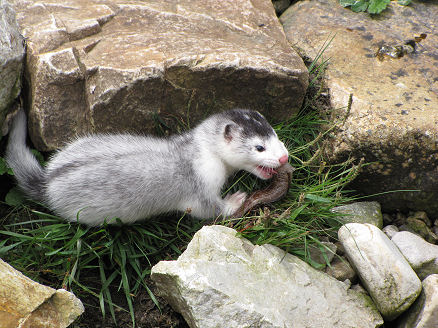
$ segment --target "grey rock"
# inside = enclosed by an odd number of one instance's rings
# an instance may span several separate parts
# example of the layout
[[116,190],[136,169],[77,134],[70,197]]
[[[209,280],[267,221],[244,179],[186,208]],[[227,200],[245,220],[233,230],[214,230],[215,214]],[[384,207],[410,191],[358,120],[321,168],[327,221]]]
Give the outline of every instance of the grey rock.
[[382,230],[388,237],[389,238],[391,239],[395,234],[399,232],[399,230],[397,226],[393,225],[386,225]]
[[15,16],[15,12],[12,6],[5,0],[0,0],[0,126],[2,135],[7,133],[7,126],[3,126],[6,115],[9,108],[19,94],[21,89],[21,79],[23,62],[25,51],[24,46],[24,40],[19,30]]
[[162,261],[153,267],[151,277],[156,282],[161,294],[177,311],[181,312],[191,328],[225,327],[229,328],[238,327],[323,327],[328,328],[341,327],[379,327],[383,321],[368,297],[347,289],[343,283],[313,268],[304,262],[272,245],[255,246],[248,241],[237,237],[236,231],[222,226],[206,226],[197,232],[185,251],[177,261]]
[[429,276],[422,281],[423,290],[419,297],[408,311],[397,321],[396,328],[434,328],[438,327],[438,275],[434,274]]
[[398,249],[386,236],[382,231],[375,226],[370,224],[349,223],[341,227],[337,234],[344,247],[348,258],[351,264],[358,274],[363,286],[366,288],[383,317],[388,320],[393,320],[407,309],[415,300],[421,292],[421,282],[409,264]]
[[429,243],[417,235],[407,231],[401,231],[393,236],[392,241],[398,248],[420,278],[423,279],[431,274],[438,274],[438,246],[433,244]]
[[359,223],[369,223],[374,225],[378,227],[378,228],[382,228],[383,224],[383,219],[379,202],[358,202],[350,204],[336,207],[332,209],[332,211],[341,215],[335,218],[339,220],[343,223],[348,223],[352,222]]

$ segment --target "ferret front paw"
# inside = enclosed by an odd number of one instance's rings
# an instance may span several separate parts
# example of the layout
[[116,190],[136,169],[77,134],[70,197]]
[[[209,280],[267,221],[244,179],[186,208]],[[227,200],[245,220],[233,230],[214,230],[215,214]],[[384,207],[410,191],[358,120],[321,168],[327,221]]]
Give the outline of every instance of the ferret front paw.
[[239,191],[238,192],[231,194],[226,195],[224,199],[224,207],[222,215],[225,217],[229,216],[233,214],[239,209],[246,199],[247,197],[247,193]]

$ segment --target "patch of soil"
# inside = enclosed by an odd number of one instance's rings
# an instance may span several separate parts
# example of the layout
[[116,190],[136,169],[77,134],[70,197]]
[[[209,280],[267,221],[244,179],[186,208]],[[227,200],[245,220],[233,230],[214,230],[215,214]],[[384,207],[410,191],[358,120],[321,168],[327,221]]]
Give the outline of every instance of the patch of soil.
[[[133,299],[134,310],[135,314],[135,328],[189,328],[183,317],[172,309],[168,303],[164,299],[157,297],[160,304],[161,312],[150,298],[146,290],[142,289]],[[91,295],[86,298],[80,297],[85,307],[85,312],[71,327],[90,328],[111,328],[115,327],[122,328],[133,328],[130,313],[116,308],[115,315],[117,323],[114,322],[112,317],[108,309],[105,318],[103,318],[99,305],[98,299]],[[114,303],[126,309],[129,309],[123,292],[114,290],[112,293]],[[148,278],[146,283],[156,296],[156,289],[153,282]]]

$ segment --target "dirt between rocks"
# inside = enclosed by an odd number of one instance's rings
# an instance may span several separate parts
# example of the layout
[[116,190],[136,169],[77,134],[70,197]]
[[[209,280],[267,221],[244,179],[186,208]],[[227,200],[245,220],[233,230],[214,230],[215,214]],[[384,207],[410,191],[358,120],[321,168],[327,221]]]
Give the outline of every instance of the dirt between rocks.
[[[165,300],[156,296],[161,308],[161,312],[150,298],[146,290],[142,289],[139,294],[134,297],[133,302],[135,314],[135,328],[190,328],[183,318],[179,313],[175,312]],[[85,313],[70,327],[75,328],[133,328],[130,313],[116,308],[115,313],[117,323],[115,323],[108,309],[104,319],[100,310],[98,298],[91,296],[80,297],[85,307]],[[128,310],[128,308],[125,297],[122,291],[115,290],[112,292],[113,302]],[[156,290],[153,282],[148,278],[145,282],[155,295],[156,295]]]

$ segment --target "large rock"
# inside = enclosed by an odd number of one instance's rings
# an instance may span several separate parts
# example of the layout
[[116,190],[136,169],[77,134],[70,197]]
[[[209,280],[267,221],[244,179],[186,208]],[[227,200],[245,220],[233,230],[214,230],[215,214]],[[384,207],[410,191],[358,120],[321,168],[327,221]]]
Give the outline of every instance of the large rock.
[[428,277],[422,281],[423,290],[419,297],[409,310],[399,319],[394,327],[399,328],[434,328],[438,327],[438,274],[428,276]]
[[[330,90],[330,98],[334,107],[340,109],[336,112],[341,120],[346,115],[349,93],[354,95],[349,117],[330,141],[327,154],[332,161],[341,161],[352,156],[365,159],[370,165],[366,166],[352,187],[368,194],[376,194],[384,191],[405,190],[422,190],[410,192],[387,193],[377,197],[385,210],[398,209],[402,210],[415,209],[425,210],[430,214],[438,215],[438,176],[437,172],[438,162],[438,60],[438,35],[434,29],[438,15],[438,5],[436,1],[414,1],[410,6],[400,6],[393,0],[379,16],[353,12],[341,6],[338,0],[320,0],[316,1],[299,1],[287,10],[281,17],[287,38],[308,56],[314,58],[324,42],[334,38],[322,56],[326,59],[330,58],[327,73],[327,85]],[[418,44],[416,52],[397,59],[384,58],[381,62],[374,55],[382,44],[399,45],[425,32],[428,36]]]
[[348,258],[358,274],[365,288],[366,288],[383,317],[388,320],[393,320],[407,309],[415,300],[421,292],[421,282],[406,260],[395,245],[390,241],[382,231],[375,226],[370,224],[350,223],[341,227],[338,232],[339,239],[344,247]]
[[270,0],[223,0],[178,1],[68,0],[15,0],[14,5],[17,12],[17,19],[28,46],[26,77],[29,81],[30,133],[34,143],[41,150],[54,149],[72,136],[89,132],[139,131],[148,132],[170,128],[187,128],[211,112],[237,107],[258,109],[274,122],[293,116],[300,107],[308,82],[308,72],[301,59],[289,46]]
[[5,0],[0,0],[0,129],[1,127],[0,136],[7,133],[7,127],[2,127],[8,110],[11,105],[18,95],[21,89],[21,80],[23,61],[25,52],[24,47],[24,40],[19,31],[15,16],[15,12],[11,5]]
[[350,290],[342,283],[314,269],[304,262],[272,245],[255,246],[248,241],[237,237],[236,231],[222,226],[205,226],[196,234],[184,253],[175,261],[162,261],[153,267],[151,276],[161,293],[176,310],[182,313],[190,327],[224,327],[228,328],[239,327],[322,327],[326,328],[337,327],[379,327],[383,322],[368,296]]
[[438,246],[427,242],[422,238],[408,231],[401,231],[394,235],[391,240],[396,245],[420,278],[423,279],[431,274],[438,274]]
[[381,205],[377,202],[357,202],[349,204],[340,206],[332,208],[332,211],[340,215],[335,218],[343,223],[369,223],[381,228],[383,227],[383,217],[381,211]]
[[72,293],[62,289],[57,290],[37,283],[26,277],[22,274],[0,259],[0,328],[14,328],[18,327],[29,328],[43,328],[48,327],[59,328],[68,327],[78,316],[84,312],[84,308],[80,300],[75,297]]

